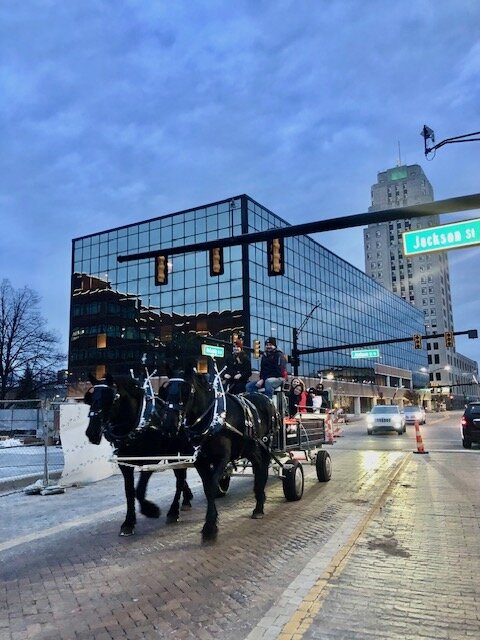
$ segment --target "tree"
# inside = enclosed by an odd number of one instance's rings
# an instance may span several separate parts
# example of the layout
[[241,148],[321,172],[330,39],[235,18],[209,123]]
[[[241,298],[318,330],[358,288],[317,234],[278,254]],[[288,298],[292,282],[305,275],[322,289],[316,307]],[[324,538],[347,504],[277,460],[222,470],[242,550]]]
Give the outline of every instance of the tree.
[[421,400],[420,395],[418,391],[407,389],[406,389],[403,395],[404,399],[411,403],[413,405],[419,405],[421,404]]
[[5,399],[8,392],[16,387],[21,377],[26,375],[27,371],[34,389],[39,390],[47,383],[55,380],[55,372],[65,360],[65,355],[58,351],[59,339],[54,333],[47,330],[46,321],[40,314],[38,308],[40,298],[37,293],[27,287],[20,289],[14,289],[8,280],[3,280],[0,286],[0,399]]

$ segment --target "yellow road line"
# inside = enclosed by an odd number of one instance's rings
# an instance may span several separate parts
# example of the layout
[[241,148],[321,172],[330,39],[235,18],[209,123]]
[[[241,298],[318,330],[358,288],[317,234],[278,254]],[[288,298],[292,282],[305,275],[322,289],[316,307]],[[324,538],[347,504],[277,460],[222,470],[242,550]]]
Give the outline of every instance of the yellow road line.
[[283,628],[278,636],[278,640],[301,640],[312,624],[315,617],[319,612],[328,593],[329,584],[331,579],[340,575],[346,566],[351,554],[372,518],[383,505],[392,489],[395,481],[413,455],[410,452],[401,462],[392,474],[385,489],[355,529],[342,547],[334,556],[327,567],[304,598]]

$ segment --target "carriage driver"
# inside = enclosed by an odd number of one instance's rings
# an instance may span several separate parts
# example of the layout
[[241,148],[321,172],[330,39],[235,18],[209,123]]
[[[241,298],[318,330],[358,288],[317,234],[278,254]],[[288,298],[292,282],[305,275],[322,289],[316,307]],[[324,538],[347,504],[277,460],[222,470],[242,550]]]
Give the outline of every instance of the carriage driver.
[[266,396],[272,399],[274,390],[282,385],[283,381],[287,379],[288,375],[286,365],[286,359],[283,353],[277,348],[276,339],[273,337],[268,337],[265,343],[266,350],[261,359],[260,366],[260,379],[256,382],[249,382],[246,386],[247,392],[254,392],[264,388]]

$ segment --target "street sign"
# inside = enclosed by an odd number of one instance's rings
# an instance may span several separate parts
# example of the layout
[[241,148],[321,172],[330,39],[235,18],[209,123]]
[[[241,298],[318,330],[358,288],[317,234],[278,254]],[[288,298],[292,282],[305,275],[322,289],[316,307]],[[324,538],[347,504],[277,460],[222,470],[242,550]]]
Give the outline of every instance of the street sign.
[[201,348],[202,355],[221,358],[224,357],[224,347],[204,344],[203,345],[202,343]]
[[421,254],[451,249],[463,248],[475,245],[480,244],[480,218],[420,229],[413,231],[408,231],[403,233],[403,252],[405,256]]
[[376,348],[371,348],[369,349],[365,349],[351,350],[351,359],[370,358],[380,358],[380,350]]

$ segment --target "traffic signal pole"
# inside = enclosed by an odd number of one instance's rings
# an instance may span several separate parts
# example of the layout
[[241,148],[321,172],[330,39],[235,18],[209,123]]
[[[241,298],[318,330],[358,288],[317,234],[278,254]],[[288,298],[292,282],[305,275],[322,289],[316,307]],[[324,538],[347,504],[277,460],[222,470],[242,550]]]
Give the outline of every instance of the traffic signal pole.
[[[405,342],[412,342],[412,336],[409,337],[360,343],[337,345],[333,345],[325,347],[297,350],[296,352],[298,356],[306,354],[316,353],[366,347]],[[478,331],[476,329],[472,330],[451,332],[455,335],[468,335],[468,338],[473,339],[478,338]],[[429,340],[438,339],[444,336],[441,334],[427,334],[420,336],[422,339]],[[292,357],[293,355],[293,349],[292,351]]]
[[295,327],[292,330],[292,363],[294,376],[298,376],[299,359],[298,344],[298,331]]
[[159,255],[170,256],[209,250],[217,247],[221,248],[244,245],[276,239],[306,235],[367,225],[373,223],[384,222],[407,218],[420,217],[470,210],[480,208],[480,193],[479,193],[422,204],[351,215],[295,225],[281,227],[229,237],[222,238],[181,246],[171,246],[148,251],[117,256],[118,263],[153,258]]

